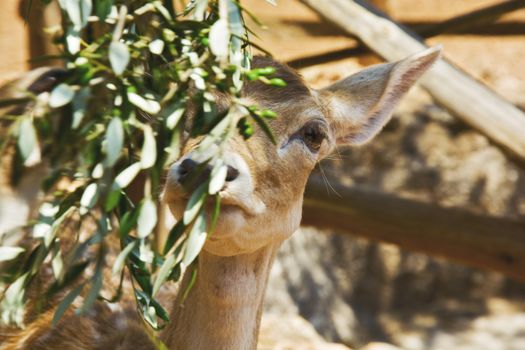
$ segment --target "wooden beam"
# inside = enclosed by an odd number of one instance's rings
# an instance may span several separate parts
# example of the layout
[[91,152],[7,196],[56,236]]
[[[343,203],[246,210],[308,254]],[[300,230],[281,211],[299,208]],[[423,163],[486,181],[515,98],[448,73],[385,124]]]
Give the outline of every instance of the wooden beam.
[[302,224],[332,230],[339,233],[359,236],[376,241],[392,243],[406,249],[444,258],[470,266],[497,271],[525,282],[525,221],[517,221],[505,218],[485,216],[472,213],[463,209],[453,208],[446,208],[423,202],[405,199],[367,188],[342,186],[330,181],[336,192],[328,190],[320,175],[312,175],[308,183],[304,201]]
[[[525,113],[481,83],[445,59],[441,59],[421,79],[422,86],[429,91],[437,102],[446,108],[463,121],[484,134],[494,142],[510,152],[521,160],[525,162]],[[362,1],[344,0],[323,1],[319,0],[300,0],[327,19],[342,28],[348,33],[357,37],[366,45],[388,61],[396,61],[427,47],[416,34],[397,24],[385,15],[378,12]]]

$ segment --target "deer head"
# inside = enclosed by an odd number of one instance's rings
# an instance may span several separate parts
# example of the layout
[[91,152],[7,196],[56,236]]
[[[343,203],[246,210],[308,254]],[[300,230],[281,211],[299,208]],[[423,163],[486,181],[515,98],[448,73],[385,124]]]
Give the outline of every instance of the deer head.
[[[373,66],[323,89],[315,90],[308,88],[299,76],[289,68],[268,58],[255,58],[254,67],[274,66],[277,70],[276,76],[288,82],[285,88],[275,88],[259,83],[249,83],[244,90],[244,98],[249,102],[273,110],[279,117],[270,124],[276,139],[276,146],[260,130],[245,142],[240,136],[232,138],[226,146],[225,158],[229,170],[226,184],[220,193],[223,205],[216,230],[203,249],[218,256],[229,256],[250,253],[276,242],[281,242],[292,234],[300,225],[303,193],[308,176],[318,162],[339,146],[360,146],[371,140],[389,120],[397,103],[422,74],[427,70],[440,55],[440,48],[432,48],[398,62]],[[190,143],[183,152],[183,157],[170,168],[165,194],[174,216],[181,217],[187,195],[180,184],[199,163],[194,152],[199,140]]]

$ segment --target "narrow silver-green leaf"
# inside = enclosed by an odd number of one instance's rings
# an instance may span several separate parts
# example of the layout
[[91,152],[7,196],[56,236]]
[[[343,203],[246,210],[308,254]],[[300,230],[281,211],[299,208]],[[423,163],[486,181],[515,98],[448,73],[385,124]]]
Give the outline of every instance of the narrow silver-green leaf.
[[157,40],[154,40],[148,45],[150,52],[157,55],[161,55],[164,49],[164,41],[160,39],[155,39]]
[[207,186],[204,184],[198,187],[192,194],[189,200],[185,211],[183,215],[183,221],[186,225],[190,224],[192,220],[196,217],[199,211],[202,207],[206,198],[207,190]]
[[81,44],[80,31],[70,26],[66,31],[66,45],[69,52],[69,53],[74,54],[78,53],[80,50]]
[[156,101],[152,99],[145,98],[133,92],[128,92],[127,94],[130,102],[142,110],[148,113],[152,114],[156,114],[160,112],[161,108],[160,104]]
[[151,167],[155,164],[157,156],[157,151],[155,138],[153,134],[153,131],[150,125],[145,125],[143,129],[144,136],[144,140],[141,154],[141,158],[140,162],[143,169],[146,169]]
[[209,37],[209,41],[210,49],[214,55],[221,59],[227,58],[229,51],[230,35],[229,25],[226,19],[221,18],[213,24],[210,30]]
[[53,317],[52,321],[52,325],[55,326],[59,322],[63,315],[82,291],[84,287],[84,285],[82,284],[74,289],[61,301],[56,310]]
[[52,90],[49,101],[49,107],[56,108],[61,107],[69,103],[74,99],[75,93],[73,89],[68,84],[62,83],[57,86]]
[[141,206],[137,223],[137,234],[139,238],[143,238],[149,235],[155,227],[157,222],[157,210],[156,206],[154,202],[151,198],[146,198],[143,202],[142,206]]
[[25,251],[25,249],[20,247],[14,247],[2,246],[4,247],[0,247],[0,262],[2,261],[6,261],[11,260],[15,258],[20,254]]
[[23,160],[26,161],[32,153],[37,145],[37,138],[35,129],[31,118],[25,117],[20,121],[18,141],[17,143],[20,151],[20,154]]
[[109,47],[109,58],[111,66],[113,70],[116,75],[121,75],[125,70],[130,60],[130,55],[128,47],[126,44],[118,41],[113,41]]
[[127,187],[131,182],[137,176],[141,169],[141,165],[138,161],[125,169],[115,178],[115,182],[119,189],[123,189]]
[[168,278],[173,268],[176,264],[176,260],[177,258],[174,254],[170,254],[163,263],[156,278],[155,282],[153,287],[152,296],[155,296],[162,285]]
[[82,121],[86,112],[88,99],[90,95],[90,91],[89,87],[84,87],[75,95],[72,101],[73,113],[72,128],[77,129]]
[[200,252],[206,240],[207,233],[206,232],[206,220],[205,213],[201,212],[197,217],[188,237],[187,244],[182,262],[185,266],[189,266],[197,256]]
[[92,8],[92,0],[63,0],[67,14],[77,30],[81,29],[88,23],[88,18],[91,14]]
[[96,183],[92,183],[88,185],[84,191],[80,200],[80,206],[81,204],[80,212],[82,215],[86,213],[87,213],[88,209],[92,208],[96,203],[98,199],[99,195],[99,191],[98,186]]
[[220,191],[223,187],[225,183],[227,175],[228,168],[226,164],[221,161],[217,161],[213,168],[211,172],[211,177],[210,182],[208,188],[208,193],[212,195]]
[[135,241],[134,241],[130,243],[120,252],[115,261],[112,268],[112,274],[114,275],[118,275],[121,271],[125,263],[125,261],[127,257],[134,247],[135,247],[136,243]]
[[55,279],[59,280],[63,276],[64,266],[62,256],[59,245],[56,245],[55,251],[54,254],[55,254],[52,260],[52,269]]
[[184,114],[185,110],[185,109],[181,107],[182,108],[178,108],[166,117],[166,126],[171,130],[173,130],[180,120]]
[[107,140],[106,149],[106,159],[105,163],[106,167],[110,167],[114,165],[120,156],[123,147],[124,139],[124,132],[122,122],[119,117],[114,117],[110,122],[107,129],[106,134],[106,142]]
[[81,309],[81,313],[84,313],[90,310],[93,304],[96,300],[102,288],[103,283],[102,272],[102,265],[97,265],[96,271],[91,284],[91,288],[84,300],[84,304],[83,304]]

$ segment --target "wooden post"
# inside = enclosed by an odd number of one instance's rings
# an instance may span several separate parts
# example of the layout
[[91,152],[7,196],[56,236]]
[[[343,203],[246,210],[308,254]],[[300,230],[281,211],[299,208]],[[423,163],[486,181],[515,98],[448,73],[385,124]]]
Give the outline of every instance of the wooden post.
[[[503,147],[521,160],[525,162],[525,113],[461,70],[445,59],[440,59],[432,69],[425,74],[421,80],[422,86],[428,90],[439,104],[445,107],[456,116],[488,137],[494,142]],[[340,27],[350,34],[358,37],[366,45],[388,61],[396,61],[416,52],[423,50],[426,46],[417,35],[395,23],[385,15],[380,14],[362,1],[344,0],[323,1],[319,0],[301,0],[307,5],[327,19]]]
[[312,175],[307,186],[303,208],[303,225],[329,229],[339,233],[361,236],[368,239],[396,244],[403,248],[445,258],[470,266],[497,271],[525,282],[525,222],[474,214],[465,210],[456,208],[446,208],[418,201],[404,199],[377,191],[360,187],[347,187],[331,183],[337,194],[328,190],[320,175]]

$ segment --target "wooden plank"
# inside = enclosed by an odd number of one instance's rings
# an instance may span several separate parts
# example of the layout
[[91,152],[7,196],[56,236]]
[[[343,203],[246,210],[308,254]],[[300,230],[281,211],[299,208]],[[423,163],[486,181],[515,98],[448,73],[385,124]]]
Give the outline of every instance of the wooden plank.
[[525,282],[525,222],[503,218],[478,215],[460,208],[446,208],[418,201],[405,199],[364,187],[350,187],[338,185],[336,180],[329,180],[335,191],[328,191],[325,183],[320,175],[312,175],[309,180],[304,200],[302,225],[328,229],[339,233],[359,236],[376,241],[392,243],[406,249],[444,258],[470,266],[497,271]]
[[[421,80],[421,85],[430,92],[437,102],[446,108],[459,118],[479,131],[523,161],[525,160],[525,113],[445,59],[441,59]],[[350,34],[356,36],[370,48],[388,61],[395,61],[422,50],[427,47],[417,35],[400,26],[384,15],[379,13],[362,1],[342,0],[333,0],[328,2],[319,0],[301,0],[305,4],[318,12],[324,17]]]

